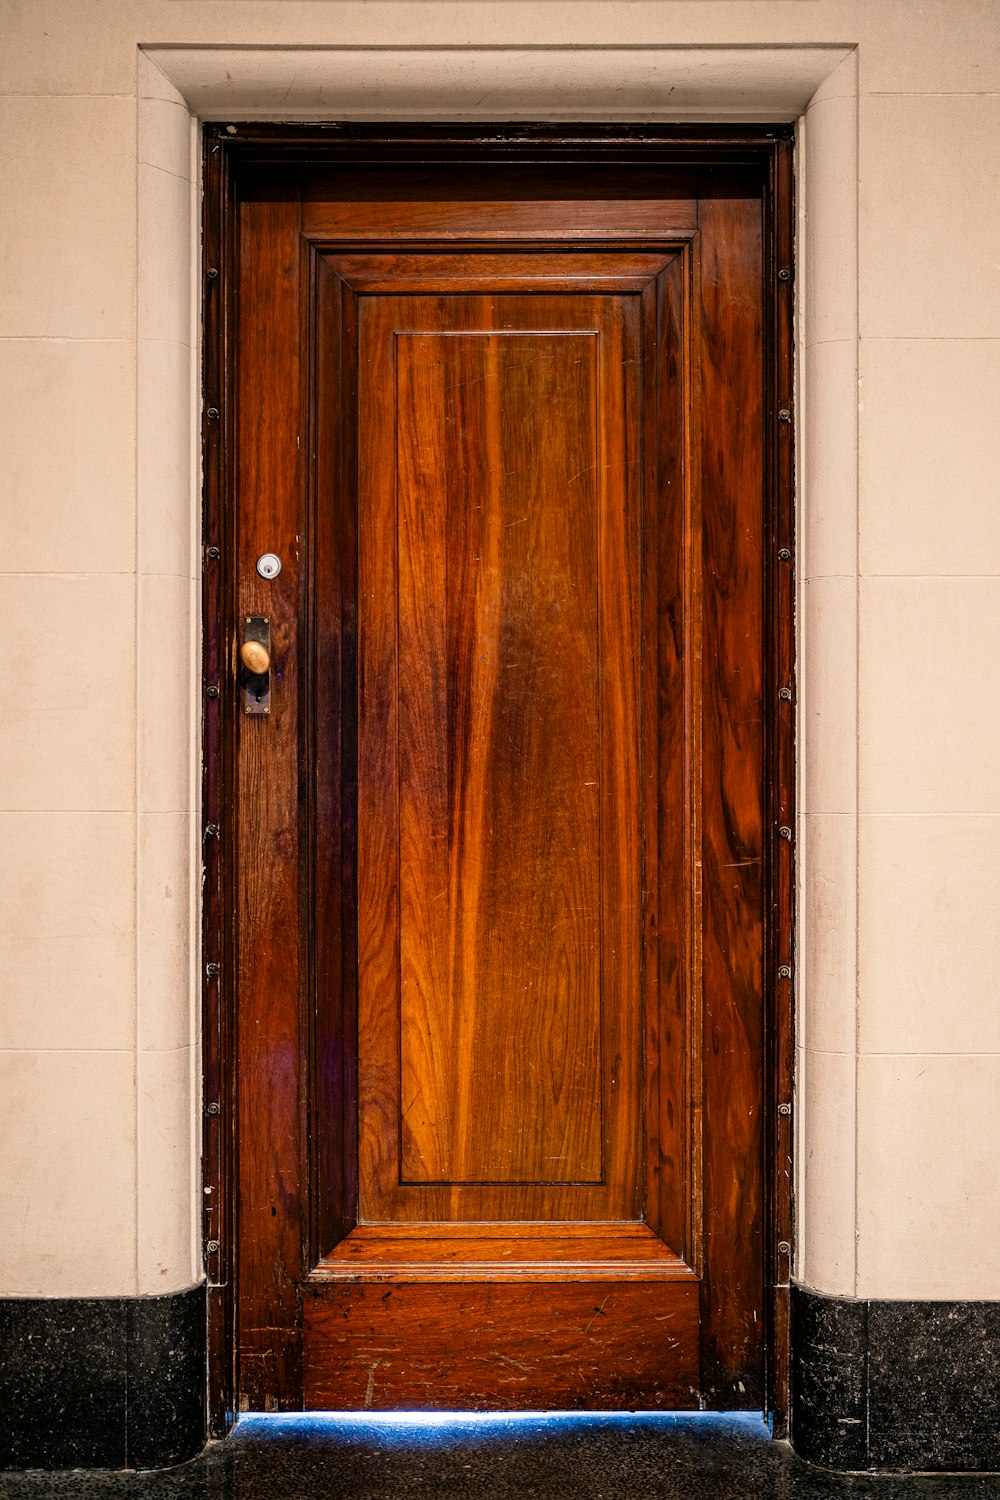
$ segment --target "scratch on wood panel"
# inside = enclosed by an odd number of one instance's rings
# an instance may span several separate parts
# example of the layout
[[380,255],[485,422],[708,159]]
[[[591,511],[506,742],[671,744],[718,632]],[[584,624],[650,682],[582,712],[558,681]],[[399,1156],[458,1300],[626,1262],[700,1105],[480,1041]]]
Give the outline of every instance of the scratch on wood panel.
[[605,1316],[604,1312],[604,1308],[611,1295],[609,1292],[603,1300],[599,1307],[595,1308],[593,1317],[589,1321],[584,1330],[585,1334],[589,1332],[593,1324],[598,1317]]
[[495,1357],[498,1361],[516,1370],[530,1374],[531,1366],[515,1359],[509,1356],[497,1353]]
[[366,1390],[364,1405],[367,1410],[371,1407],[375,1386],[376,1371],[380,1363],[380,1360],[374,1360],[370,1366],[369,1371]]
[[[586,474],[592,472],[597,468],[597,464],[591,463],[573,473],[566,482],[567,485],[571,484],[576,480]],[[610,467],[609,465],[604,465],[605,468]]]

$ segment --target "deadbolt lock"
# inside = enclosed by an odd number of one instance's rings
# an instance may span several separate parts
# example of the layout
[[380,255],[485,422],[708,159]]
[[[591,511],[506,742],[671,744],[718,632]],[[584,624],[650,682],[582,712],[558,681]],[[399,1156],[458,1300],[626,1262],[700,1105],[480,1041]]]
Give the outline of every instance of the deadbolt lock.
[[265,715],[270,713],[271,676],[272,663],[269,616],[255,615],[245,617],[242,634],[243,638],[239,648],[244,713],[248,715]]

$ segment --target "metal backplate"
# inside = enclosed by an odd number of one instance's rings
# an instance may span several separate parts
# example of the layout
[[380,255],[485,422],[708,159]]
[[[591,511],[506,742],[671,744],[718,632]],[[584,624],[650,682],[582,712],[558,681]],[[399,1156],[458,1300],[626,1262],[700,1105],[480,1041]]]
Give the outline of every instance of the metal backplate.
[[[270,713],[271,669],[261,674],[251,673],[241,666],[240,673],[244,711],[245,715],[266,715]],[[244,642],[251,641],[260,643],[271,655],[271,640],[269,616],[254,615],[245,618],[242,638]]]

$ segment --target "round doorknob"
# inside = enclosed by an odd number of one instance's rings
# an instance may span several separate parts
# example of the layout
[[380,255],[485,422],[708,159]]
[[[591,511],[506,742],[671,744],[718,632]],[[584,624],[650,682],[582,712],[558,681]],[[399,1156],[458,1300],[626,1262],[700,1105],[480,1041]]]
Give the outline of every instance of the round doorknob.
[[252,640],[247,640],[241,646],[239,652],[241,662],[248,672],[255,675],[262,675],[268,672],[270,665],[270,654],[267,649],[262,643]]

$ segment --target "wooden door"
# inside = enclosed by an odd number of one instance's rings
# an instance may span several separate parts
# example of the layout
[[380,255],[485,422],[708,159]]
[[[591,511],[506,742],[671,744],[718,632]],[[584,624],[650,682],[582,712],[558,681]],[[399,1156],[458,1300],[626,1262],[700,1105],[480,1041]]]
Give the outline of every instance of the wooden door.
[[[388,162],[257,170],[239,184],[232,324],[233,617],[229,629],[233,772],[234,1348],[242,1407],[380,1408],[763,1407],[768,1325],[768,909],[770,872],[764,555],[767,532],[766,188],[758,168],[469,163]],[[240,631],[256,616],[267,619],[272,648],[269,715],[241,714]],[[283,560],[273,580],[254,569],[266,551]]]

